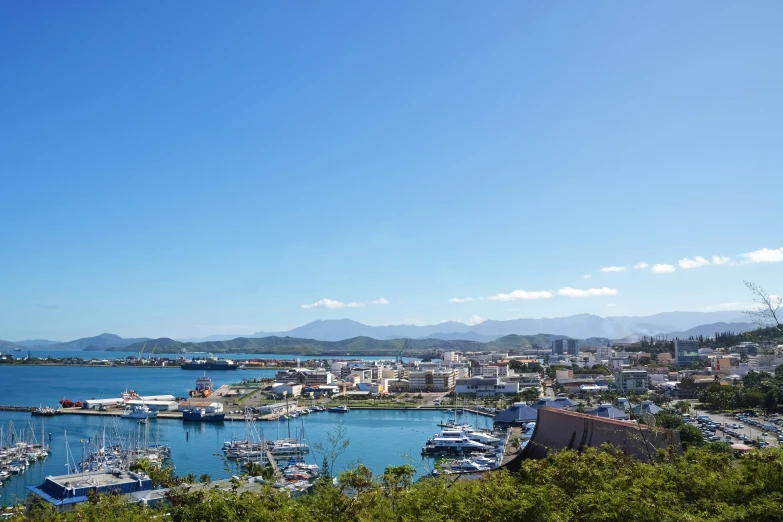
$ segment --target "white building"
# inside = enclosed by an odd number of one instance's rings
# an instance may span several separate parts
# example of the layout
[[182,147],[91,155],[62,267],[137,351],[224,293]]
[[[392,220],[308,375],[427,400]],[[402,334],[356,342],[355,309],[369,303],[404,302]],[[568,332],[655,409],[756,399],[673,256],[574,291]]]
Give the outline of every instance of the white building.
[[472,377],[470,378],[462,378],[456,380],[456,393],[461,394],[470,394],[480,396],[490,396],[511,394],[515,394],[519,392],[519,382],[503,382],[497,377]]
[[302,385],[298,383],[292,382],[290,383],[274,383],[272,386],[272,390],[275,394],[280,396],[285,395],[292,397],[296,397],[301,395],[302,389]]
[[597,348],[596,355],[596,359],[603,360],[607,360],[613,357],[613,351],[610,346],[601,346]]
[[648,386],[648,373],[646,370],[628,369],[624,369],[615,373],[616,385],[619,391],[632,391],[643,392],[647,390]]

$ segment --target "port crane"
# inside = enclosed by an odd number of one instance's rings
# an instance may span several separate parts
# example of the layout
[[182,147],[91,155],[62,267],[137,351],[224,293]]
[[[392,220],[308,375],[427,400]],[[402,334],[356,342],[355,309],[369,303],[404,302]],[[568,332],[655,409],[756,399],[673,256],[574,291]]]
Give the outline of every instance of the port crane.
[[396,357],[396,362],[401,363],[403,363],[402,355],[410,346],[410,339],[405,339],[404,345]]

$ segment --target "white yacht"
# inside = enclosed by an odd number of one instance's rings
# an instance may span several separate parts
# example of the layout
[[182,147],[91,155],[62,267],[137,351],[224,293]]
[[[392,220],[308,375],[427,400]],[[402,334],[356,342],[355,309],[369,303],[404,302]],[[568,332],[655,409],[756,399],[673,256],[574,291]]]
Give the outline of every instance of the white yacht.
[[455,438],[466,437],[471,440],[487,445],[494,446],[500,445],[502,441],[501,439],[481,432],[475,431],[451,430],[444,430],[437,436],[447,438]]
[[145,405],[135,406],[126,408],[120,416],[121,418],[132,419],[143,419],[143,420],[155,418],[159,415],[157,410],[152,410]]
[[310,452],[310,447],[306,444],[288,441],[273,441],[269,443],[270,453],[274,456],[293,456],[306,454]]
[[436,436],[429,439],[422,450],[422,454],[426,455],[433,454],[461,454],[473,452],[485,453],[484,452],[494,451],[493,447],[481,443],[470,439],[462,433],[460,436]]

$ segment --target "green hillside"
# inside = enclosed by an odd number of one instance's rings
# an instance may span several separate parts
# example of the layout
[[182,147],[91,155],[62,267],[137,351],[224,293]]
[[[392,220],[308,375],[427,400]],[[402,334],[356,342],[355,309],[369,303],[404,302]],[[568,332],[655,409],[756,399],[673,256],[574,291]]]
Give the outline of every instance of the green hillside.
[[[271,336],[260,338],[250,338],[240,337],[232,340],[203,342],[198,343],[177,341],[169,338],[154,339],[124,347],[111,348],[107,351],[116,351],[139,352],[146,343],[145,353],[149,353],[154,349],[155,354],[173,354],[195,352],[206,352],[216,354],[241,353],[297,354],[302,355],[397,355],[405,344],[405,339],[381,340],[368,337],[358,337],[334,342],[288,337]],[[419,355],[436,350],[474,351],[485,350],[500,350],[505,351],[528,348],[535,344],[547,347],[553,339],[561,339],[566,337],[557,335],[540,334],[531,336],[509,335],[487,343],[463,340],[417,339],[408,340],[409,346],[405,353],[409,355]]]

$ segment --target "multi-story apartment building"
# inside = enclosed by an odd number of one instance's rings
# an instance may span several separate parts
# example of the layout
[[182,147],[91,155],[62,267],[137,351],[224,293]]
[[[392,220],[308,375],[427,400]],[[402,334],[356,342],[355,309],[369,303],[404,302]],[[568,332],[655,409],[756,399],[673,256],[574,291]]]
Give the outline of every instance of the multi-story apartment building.
[[454,390],[457,372],[455,370],[442,368],[435,368],[437,369],[412,370],[408,377],[410,392],[449,392]]

